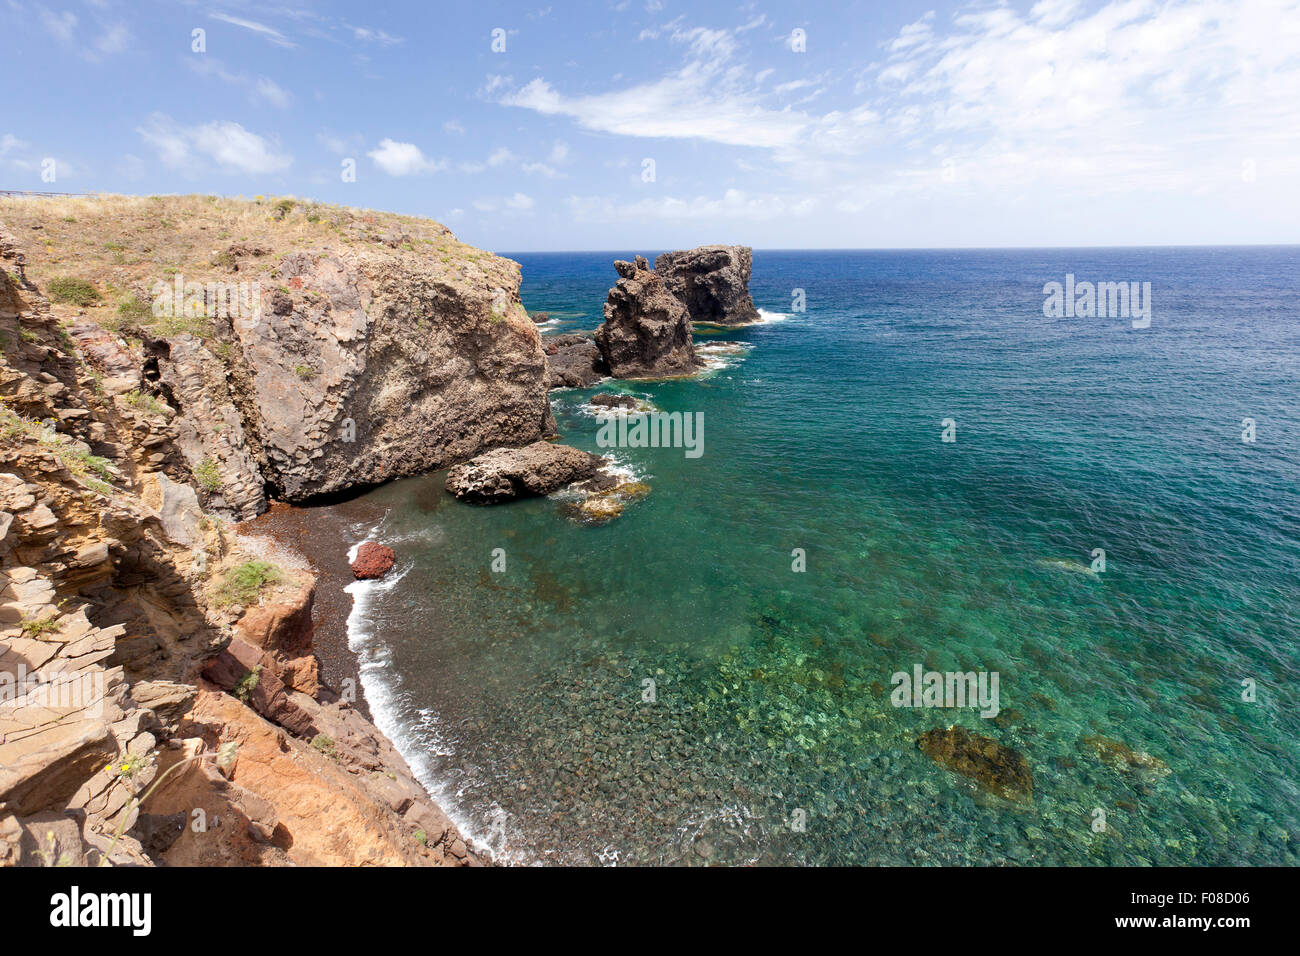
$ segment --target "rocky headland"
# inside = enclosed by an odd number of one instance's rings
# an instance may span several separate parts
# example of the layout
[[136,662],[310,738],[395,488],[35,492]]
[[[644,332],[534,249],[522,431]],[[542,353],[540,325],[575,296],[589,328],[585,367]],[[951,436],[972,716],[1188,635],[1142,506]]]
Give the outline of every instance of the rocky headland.
[[[300,554],[233,526],[276,500],[302,501],[450,465],[501,445],[527,445],[553,433],[540,335],[518,300],[518,265],[460,243],[438,223],[282,200],[246,202],[201,197],[0,200],[0,865],[109,862],[118,865],[463,865],[479,859],[393,747],[355,705],[350,690],[323,684],[313,648],[316,576]],[[361,576],[380,574],[387,555],[370,552]]]

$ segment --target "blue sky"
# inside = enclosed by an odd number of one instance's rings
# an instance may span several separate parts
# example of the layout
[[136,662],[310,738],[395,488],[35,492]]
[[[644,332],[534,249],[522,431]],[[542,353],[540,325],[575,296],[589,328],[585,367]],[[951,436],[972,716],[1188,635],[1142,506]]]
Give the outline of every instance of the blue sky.
[[[268,3],[137,0],[0,0],[0,49],[13,90],[0,121],[0,188],[139,193],[210,192],[228,195],[289,195],[434,217],[469,242],[502,251],[682,247],[708,242],[741,242],[764,248],[1001,246],[1296,242],[1300,236],[1300,0],[1151,0],[1006,2],[687,3],[664,0],[573,3]],[[346,160],[355,161],[356,181],[343,181]]]

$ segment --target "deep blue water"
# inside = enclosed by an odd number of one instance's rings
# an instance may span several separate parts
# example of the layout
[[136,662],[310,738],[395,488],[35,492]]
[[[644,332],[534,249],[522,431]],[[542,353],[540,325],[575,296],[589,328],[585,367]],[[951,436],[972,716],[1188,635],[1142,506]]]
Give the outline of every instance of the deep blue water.
[[[563,441],[598,451],[590,394],[625,390],[665,411],[704,412],[705,454],[688,460],[679,449],[617,449],[617,459],[651,485],[651,494],[602,527],[574,521],[561,498],[476,509],[446,497],[438,475],[394,483],[367,496],[388,511],[376,535],[399,543],[405,574],[368,592],[354,640],[381,723],[466,824],[508,857],[522,861],[847,863],[1300,864],[1297,688],[1300,660],[1300,247],[958,251],[755,252],[752,293],[772,321],[720,335],[696,335],[715,367],[697,379],[552,392]],[[614,253],[522,254],[525,306],[552,314],[546,333],[595,328],[613,273]],[[1034,775],[1033,801],[1011,804],[934,762],[916,747],[921,732],[957,723],[1022,753]],[[896,709],[889,698],[892,673],[926,669],[998,672],[1001,714],[991,721],[968,709]],[[1127,318],[1045,318],[1043,286],[1071,273],[1081,280],[1150,282],[1151,327],[1135,330]],[[504,574],[489,570],[496,547],[509,559]],[[792,571],[794,548],[806,553],[806,572]],[[955,421],[956,441],[942,441],[943,419]],[[1254,419],[1255,442],[1243,441],[1243,419]],[[1105,549],[1105,571],[1091,570],[1096,548]],[[804,289],[806,311],[793,310],[794,289]]]

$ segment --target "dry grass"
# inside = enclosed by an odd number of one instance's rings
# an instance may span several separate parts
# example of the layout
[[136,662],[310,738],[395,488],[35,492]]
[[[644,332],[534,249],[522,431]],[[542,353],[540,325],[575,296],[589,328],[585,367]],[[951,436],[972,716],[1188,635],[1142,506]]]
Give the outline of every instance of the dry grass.
[[27,275],[45,290],[57,278],[88,281],[100,295],[98,304],[57,304],[54,313],[82,313],[110,329],[128,331],[133,324],[150,324],[152,315],[140,307],[150,301],[155,282],[171,283],[178,274],[185,282],[239,281],[256,276],[230,272],[227,251],[235,243],[265,249],[269,254],[253,261],[257,270],[272,271],[286,254],[296,251],[384,245],[394,255],[419,257],[426,264],[440,263],[453,278],[468,265],[491,273],[506,262],[456,239],[444,226],[432,220],[277,197],[259,197],[249,200],[197,195],[140,197],[102,194],[94,197],[25,198],[0,196],[0,224],[12,232],[27,255]]

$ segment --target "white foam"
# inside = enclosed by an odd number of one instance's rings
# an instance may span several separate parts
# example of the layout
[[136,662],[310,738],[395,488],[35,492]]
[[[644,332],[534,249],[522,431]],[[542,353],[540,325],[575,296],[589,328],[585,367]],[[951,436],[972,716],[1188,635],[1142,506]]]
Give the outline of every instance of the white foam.
[[730,368],[747,358],[749,352],[753,347],[751,343],[731,342],[710,342],[695,346],[697,354],[704,363],[704,368],[701,374],[708,375]]
[[773,312],[760,308],[757,310],[760,317],[759,322],[753,324],[771,324],[785,321],[791,317],[790,313]]

